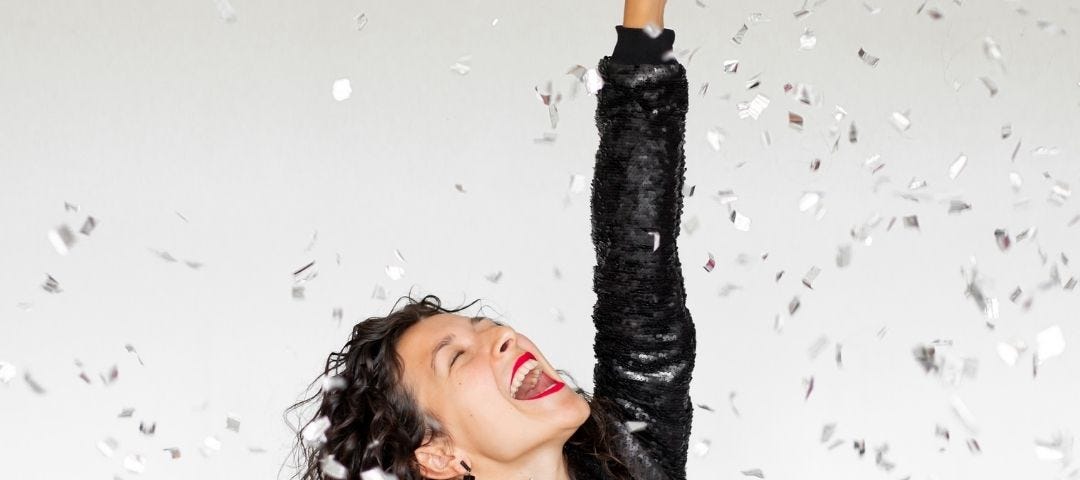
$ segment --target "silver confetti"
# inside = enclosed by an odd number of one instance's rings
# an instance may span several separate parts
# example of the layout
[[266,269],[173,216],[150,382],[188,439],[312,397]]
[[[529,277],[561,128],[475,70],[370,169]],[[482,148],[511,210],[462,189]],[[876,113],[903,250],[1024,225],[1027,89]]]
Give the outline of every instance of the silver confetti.
[[736,59],[730,59],[732,60],[727,60],[723,62],[722,66],[725,73],[733,74],[737,72],[739,65],[739,61]]
[[58,282],[55,278],[50,275],[47,275],[47,278],[41,287],[46,291],[53,294],[60,293],[63,291],[60,287]]
[[876,67],[877,63],[879,62],[879,58],[868,53],[861,47],[858,52],[859,58],[863,60],[863,62],[872,67]]
[[891,120],[894,126],[898,131],[903,132],[909,128],[911,124],[908,112],[893,112],[891,115]]
[[88,216],[80,229],[80,233],[88,237],[97,226],[97,222],[95,218],[91,216]]
[[812,283],[820,273],[821,269],[816,266],[812,266],[808,272],[803,276],[802,282],[807,288],[813,289]]
[[61,255],[67,255],[76,242],[76,237],[68,226],[65,223],[48,232],[48,238],[57,252]]
[[112,457],[119,446],[119,442],[115,439],[111,437],[108,437],[103,440],[98,442],[97,445],[98,450],[106,457]]
[[327,477],[339,480],[343,480],[347,478],[348,471],[346,467],[335,459],[333,454],[329,454],[320,460],[320,473]]
[[738,45],[741,45],[744,38],[748,30],[748,26],[744,23],[737,32],[731,39],[732,42]]
[[949,175],[950,179],[956,179],[965,167],[967,162],[967,157],[965,154],[961,153],[953,162],[950,166],[949,171]]
[[361,13],[355,17],[355,23],[357,31],[361,31],[368,23],[368,19],[366,13]]
[[219,11],[220,16],[226,23],[234,23],[237,18],[236,13],[229,0],[214,0],[215,3]]
[[764,474],[760,468],[753,469],[747,470],[742,470],[741,473],[745,476],[750,476],[763,479],[765,478]]
[[235,432],[239,432],[240,424],[240,419],[238,415],[234,413],[228,413],[226,420],[226,427],[227,429]]
[[6,362],[0,361],[0,383],[5,384],[5,385],[10,384],[11,380],[17,375],[17,368],[13,364]]
[[799,40],[800,44],[799,51],[805,51],[813,49],[816,45],[817,41],[815,33],[809,29],[805,29]]
[[458,58],[456,62],[450,66],[450,70],[455,72],[462,76],[466,75],[470,72],[471,68],[469,64],[471,59],[471,54],[469,54]]
[[488,274],[483,277],[489,281],[493,283],[496,283],[501,279],[502,273],[501,271],[496,271],[496,272],[489,274]]

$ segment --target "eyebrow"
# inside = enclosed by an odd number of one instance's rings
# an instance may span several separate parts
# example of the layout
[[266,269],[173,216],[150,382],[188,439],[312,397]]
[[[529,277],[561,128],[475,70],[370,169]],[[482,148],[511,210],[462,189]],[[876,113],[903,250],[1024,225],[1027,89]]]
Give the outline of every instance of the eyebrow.
[[[450,344],[455,337],[453,333],[447,335],[436,344],[431,353],[431,370],[437,375],[435,364],[438,352],[443,348]],[[486,319],[491,320],[490,318],[479,316],[469,317],[472,326]]]

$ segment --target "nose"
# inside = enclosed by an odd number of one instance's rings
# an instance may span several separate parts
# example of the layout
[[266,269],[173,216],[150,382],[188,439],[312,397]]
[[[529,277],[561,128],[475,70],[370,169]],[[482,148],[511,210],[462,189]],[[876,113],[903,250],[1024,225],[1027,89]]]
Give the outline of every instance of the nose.
[[493,347],[494,348],[493,355],[498,358],[513,352],[512,348],[516,342],[516,333],[513,329],[503,326],[498,327],[496,341]]

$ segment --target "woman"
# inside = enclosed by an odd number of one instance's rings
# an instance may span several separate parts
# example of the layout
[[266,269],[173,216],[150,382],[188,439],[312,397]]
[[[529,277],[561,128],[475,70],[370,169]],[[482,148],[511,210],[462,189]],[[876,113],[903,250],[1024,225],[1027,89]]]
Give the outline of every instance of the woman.
[[[359,479],[361,473],[378,467],[400,479],[554,480],[619,479],[684,479],[692,412],[688,388],[695,360],[695,329],[687,307],[677,247],[685,168],[683,145],[688,98],[685,68],[664,54],[671,50],[675,32],[663,28],[664,0],[626,0],[623,25],[615,27],[619,37],[612,55],[601,59],[597,69],[606,82],[597,96],[596,120],[600,138],[592,187],[592,236],[598,260],[594,270],[595,393],[565,387],[559,374],[527,336],[489,318],[457,315],[465,308],[445,309],[434,295],[414,300],[386,317],[370,318],[356,325],[345,348],[330,355],[323,375],[338,382],[326,382],[322,392],[290,408],[319,400],[318,410],[297,437],[302,479],[340,478]],[[321,424],[325,438],[312,447],[310,431]],[[649,23],[663,30],[655,39]]]

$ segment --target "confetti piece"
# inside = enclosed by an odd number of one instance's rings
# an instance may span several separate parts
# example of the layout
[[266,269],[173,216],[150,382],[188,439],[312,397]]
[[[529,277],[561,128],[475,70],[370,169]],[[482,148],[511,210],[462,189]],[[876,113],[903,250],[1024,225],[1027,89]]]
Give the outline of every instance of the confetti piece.
[[723,71],[726,73],[733,74],[737,72],[739,66],[739,62],[736,58],[731,60],[727,60],[723,62]]
[[179,448],[177,447],[167,447],[169,448],[164,448],[163,451],[169,452],[171,460],[172,459],[177,459],[181,457],[181,452]]
[[820,273],[821,269],[816,266],[812,266],[808,272],[803,276],[802,283],[808,288],[813,289],[812,283]]
[[1001,251],[1007,251],[1011,244],[1011,241],[1006,230],[1002,229],[995,229],[994,234],[997,245]]
[[584,76],[584,80],[587,92],[590,94],[595,95],[604,87],[604,81],[602,77],[596,69],[588,69]]
[[715,260],[711,252],[707,252],[708,256],[707,262],[705,264],[703,268],[704,268],[706,272],[711,272],[715,267]]
[[115,439],[111,437],[108,437],[103,440],[98,442],[96,445],[98,449],[104,456],[108,457],[112,457],[119,446],[119,442]]
[[11,380],[17,375],[17,368],[13,364],[6,362],[0,361],[0,383],[5,384],[5,385],[10,384]]
[[903,132],[907,130],[910,127],[911,123],[907,112],[893,112],[891,115],[891,120],[894,126],[898,131]]
[[643,25],[642,29],[650,38],[655,39],[659,37],[663,33],[663,29],[657,26],[655,23],[650,22]]
[[879,62],[879,58],[868,53],[861,47],[858,52],[859,58],[863,60],[863,62],[872,67],[876,67],[877,63]]
[[1000,47],[992,37],[988,36],[984,38],[983,48],[984,46],[984,52],[988,59],[999,63],[1003,61],[1003,56]]
[[771,19],[767,17],[764,13],[751,13],[747,19],[747,23],[752,24],[762,23],[771,21]]
[[997,319],[998,315],[998,302],[996,298],[990,297],[985,294],[982,289],[982,282],[976,270],[972,269],[971,277],[968,280],[965,295],[971,297],[978,308],[988,320],[988,325],[992,327],[991,321]]
[[128,418],[132,417],[135,410],[135,408],[133,407],[124,407],[119,414],[117,418]]
[[88,216],[80,229],[80,233],[85,236],[89,236],[96,227],[97,225],[97,221],[93,216]]
[[715,151],[719,151],[721,144],[726,140],[726,132],[718,127],[711,127],[706,133],[706,139],[710,146]]
[[744,38],[748,30],[748,26],[744,23],[741,27],[731,39],[732,42],[738,45],[741,45]]
[[47,274],[47,278],[41,287],[47,292],[55,294],[63,292],[59,285],[58,281],[52,276]]
[[997,342],[996,350],[1000,358],[1009,366],[1015,366],[1019,358],[1019,356],[1027,350],[1026,344],[1021,340],[1014,340],[1010,342]]
[[1049,21],[1043,20],[1038,20],[1036,23],[1037,27],[1044,32],[1053,35],[1065,35],[1066,31],[1057,25]]
[[974,417],[962,400],[954,394],[951,399],[951,406],[953,411],[960,420],[963,426],[973,433],[977,433],[978,427]]
[[730,216],[730,220],[733,224],[737,230],[744,231],[749,231],[751,224],[750,218],[743,215],[732,209]]
[[803,382],[805,390],[804,401],[808,400],[808,399],[814,388],[814,378],[815,377],[811,376],[803,379]]
[[387,298],[387,294],[385,288],[379,284],[376,284],[373,290],[372,296],[371,298],[375,299],[384,300]]
[[350,80],[347,78],[341,78],[333,82],[332,89],[332,95],[335,100],[340,102],[346,100],[351,96],[352,90]]
[[1058,430],[1049,440],[1035,439],[1035,452],[1037,459],[1045,461],[1064,461],[1068,462],[1071,458],[1074,445],[1074,437]]
[[357,31],[361,31],[368,23],[368,18],[366,13],[361,13],[355,17],[355,23]]
[[988,90],[990,97],[994,97],[998,92],[998,88],[995,82],[991,78],[984,76],[979,77],[979,78]]
[[65,201],[64,203],[64,207],[66,211],[74,212],[78,212],[80,208],[78,205],[70,203]]
[[869,4],[865,2],[863,2],[863,6],[867,11],[869,15],[875,15],[881,12],[882,9],[879,7],[874,7]]
[[399,266],[391,266],[389,265],[384,268],[387,276],[393,280],[400,280],[405,274],[404,268]]
[[817,40],[815,33],[809,29],[805,29],[800,37],[799,41],[800,45],[799,50],[802,51],[807,51],[812,49],[816,46]]
[[1036,365],[1042,365],[1046,360],[1060,355],[1064,352],[1065,346],[1065,340],[1061,329],[1058,325],[1054,325],[1038,333],[1036,337],[1036,342],[1037,346],[1035,352]]
[[471,54],[469,54],[458,58],[456,62],[450,66],[450,70],[455,72],[462,76],[466,75],[470,72],[471,68],[469,64],[471,59]]
[[788,309],[789,315],[793,315],[799,308],[801,304],[800,300],[799,300],[798,296],[794,296],[788,305]]
[[234,413],[228,413],[226,420],[226,427],[227,429],[235,432],[239,432],[240,424],[240,419],[238,415]]
[[344,480],[347,476],[348,469],[335,459],[333,454],[329,454],[320,460],[320,473],[327,477],[340,480]]
[[361,480],[397,480],[396,476],[386,472],[380,468],[376,467],[371,469],[361,472]]
[[789,111],[788,116],[789,126],[794,129],[801,132],[803,129],[803,123],[804,121],[802,116],[795,113]]
[[485,279],[493,283],[497,283],[501,278],[502,274],[501,270],[493,273],[485,275]]
[[961,154],[953,162],[953,164],[949,165],[948,172],[948,178],[955,179],[963,170],[964,166],[968,166],[968,156]]
[[152,422],[148,424],[142,421],[140,421],[139,429],[141,433],[148,436],[152,436],[156,431],[156,422]]
[[632,433],[643,430],[648,426],[647,422],[641,421],[626,421],[625,424],[626,427],[629,432]]
[[48,238],[57,252],[61,255],[67,255],[76,242],[76,238],[69,227],[66,225],[61,225],[48,232]]
[[211,435],[206,437],[203,442],[203,453],[205,454],[211,451],[220,451],[222,444],[220,440],[215,437],[216,436]]
[[711,441],[708,439],[703,439],[695,443],[691,448],[694,454],[699,457],[703,457],[707,455],[710,449],[711,445]]
[[750,476],[759,478],[764,479],[765,477],[761,469],[759,468],[754,468],[756,469],[744,470],[740,472],[745,476]]
[[770,102],[769,98],[763,95],[757,94],[754,99],[749,102],[741,102],[736,105],[738,112],[739,119],[744,119],[748,117],[757,120],[763,111],[768,105]]
[[227,23],[234,23],[237,18],[236,12],[228,0],[214,0],[219,12],[220,17]]

